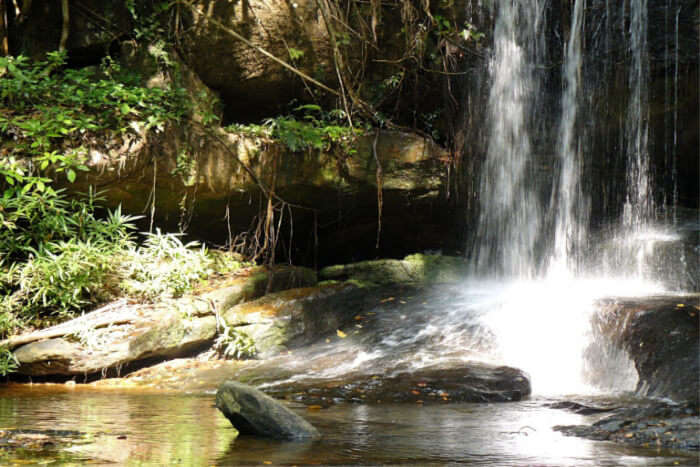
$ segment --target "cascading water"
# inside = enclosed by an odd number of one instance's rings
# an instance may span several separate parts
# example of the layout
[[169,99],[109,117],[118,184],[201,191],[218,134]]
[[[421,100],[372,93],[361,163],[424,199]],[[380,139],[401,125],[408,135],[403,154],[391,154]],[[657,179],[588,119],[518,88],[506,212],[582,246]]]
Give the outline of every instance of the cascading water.
[[[500,297],[480,319],[496,336],[501,357],[505,363],[523,368],[531,374],[535,390],[542,392],[589,392],[591,380],[608,390],[634,389],[637,374],[625,353],[608,349],[587,353],[603,356],[599,362],[583,361],[587,348],[604,345],[593,341],[591,322],[597,298],[609,296],[660,294],[664,290],[644,268],[653,252],[647,239],[655,212],[649,156],[649,65],[647,37],[647,1],[623,2],[621,18],[630,18],[625,36],[629,60],[628,79],[629,94],[622,135],[625,150],[626,188],[620,228],[616,228],[617,238],[603,242],[613,246],[603,256],[616,258],[601,266],[591,253],[590,236],[590,197],[584,188],[584,148],[596,145],[581,139],[595,137],[595,133],[581,131],[578,124],[584,105],[591,105],[582,82],[583,52],[586,0],[574,0],[562,67],[561,113],[556,138],[556,154],[548,207],[537,197],[543,192],[536,177],[527,172],[536,156],[526,116],[546,112],[545,108],[530,108],[537,86],[530,70],[537,65],[527,43],[537,43],[530,28],[543,20],[541,5],[511,0],[498,1],[493,56],[491,63],[492,87],[489,102],[489,116],[492,120],[481,188],[481,214],[476,251],[473,257],[477,273],[501,275]],[[544,274],[538,275],[539,265],[545,265]],[[606,36],[605,45],[610,49],[612,40]],[[656,232],[652,240],[665,240]]]
[[557,153],[560,166],[559,183],[553,194],[550,209],[556,213],[556,226],[554,236],[554,250],[549,265],[548,274],[561,277],[577,269],[581,261],[580,255],[587,240],[588,230],[589,203],[582,190],[581,181],[582,164],[581,155],[582,149],[576,138],[576,126],[578,115],[582,59],[581,54],[584,1],[579,0],[575,2],[563,70],[563,76],[565,88],[562,99],[562,112],[558,136]]
[[[592,322],[599,299],[664,293],[662,285],[634,273],[636,265],[614,256],[605,245],[621,250],[613,234],[627,231],[632,223],[642,232],[653,216],[648,141],[648,70],[645,33],[645,3],[626,2],[624,11],[608,0],[573,0],[562,24],[548,24],[548,1],[494,0],[493,50],[488,62],[491,86],[488,98],[487,137],[479,191],[481,210],[471,254],[471,274],[457,287],[437,288],[405,302],[388,296],[371,312],[373,332],[347,338],[290,358],[300,366],[291,379],[335,379],[360,374],[374,375],[436,367],[454,367],[473,360],[514,366],[529,372],[535,394],[574,394],[633,390],[637,384],[637,372],[626,354],[596,337]],[[614,76],[632,90],[620,97],[612,82]],[[562,54],[553,53],[555,66],[543,52],[558,45]],[[633,174],[619,176],[618,167],[630,169]],[[547,84],[561,82],[561,93]],[[601,219],[615,226],[593,224]],[[621,69],[620,57],[630,58]],[[624,122],[619,133],[614,123]],[[356,326],[369,324],[362,318]],[[618,153],[622,159],[610,161]]]
[[535,247],[541,228],[539,202],[530,176],[531,142],[529,126],[533,97],[537,87],[534,76],[534,58],[543,6],[540,2],[505,1],[499,3],[494,33],[493,56],[489,65],[492,82],[489,100],[489,111],[490,131],[487,155],[481,176],[480,189],[481,211],[477,234],[477,247],[475,253],[475,271],[480,275],[495,273],[519,277],[534,275]]

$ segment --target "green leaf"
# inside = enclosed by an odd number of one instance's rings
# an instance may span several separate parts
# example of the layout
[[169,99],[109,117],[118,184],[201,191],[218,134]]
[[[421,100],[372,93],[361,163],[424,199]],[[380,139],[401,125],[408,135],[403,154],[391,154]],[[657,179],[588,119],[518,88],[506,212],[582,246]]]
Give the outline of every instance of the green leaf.
[[76,178],[76,174],[74,170],[73,169],[69,169],[66,171],[66,175],[69,182],[72,183],[74,182]]

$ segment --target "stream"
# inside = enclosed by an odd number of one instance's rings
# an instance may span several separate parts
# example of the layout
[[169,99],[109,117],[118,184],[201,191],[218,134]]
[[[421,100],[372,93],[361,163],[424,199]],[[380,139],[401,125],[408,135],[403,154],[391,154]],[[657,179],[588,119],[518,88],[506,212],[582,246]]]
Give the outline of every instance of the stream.
[[[179,373],[166,363],[148,385],[131,389],[73,384],[17,384],[0,387],[0,449],[0,463],[9,465],[26,463],[162,465],[289,465],[316,464],[395,465],[460,464],[509,466],[618,465],[697,465],[697,453],[684,453],[568,437],[551,429],[556,425],[589,424],[607,414],[582,415],[549,405],[566,400],[597,407],[623,407],[651,402],[631,396],[637,375],[624,359],[597,362],[581,357],[596,339],[586,327],[595,299],[609,292],[600,282],[577,281],[572,283],[477,281],[423,291],[411,289],[389,290],[375,308],[360,316],[342,334],[265,361],[190,373]],[[317,405],[302,395],[310,387],[361,375],[384,375],[427,368],[459,368],[460,363],[474,360],[515,365],[532,375],[533,396],[523,401],[506,403],[351,403],[352,399],[329,400]],[[323,439],[312,443],[289,443],[244,436],[237,438],[235,430],[214,406],[214,392],[221,382],[231,377],[248,381],[277,396],[286,397],[290,406],[320,430]],[[617,283],[614,290],[636,293],[648,284]],[[12,437],[25,440],[20,447],[7,444]],[[127,380],[142,380],[144,374]]]
[[321,410],[295,409],[323,432],[323,439],[315,443],[290,443],[247,437],[236,438],[232,427],[213,405],[213,396],[206,394],[162,394],[71,389],[60,386],[26,385],[3,388],[0,399],[0,430],[19,428],[46,433],[60,432],[75,443],[62,454],[52,447],[0,451],[0,462],[6,465],[33,462],[44,464],[55,462],[65,465],[109,465],[113,463],[135,465],[244,465],[269,463],[275,465],[328,464],[440,464],[565,466],[697,465],[697,456],[683,456],[652,449],[634,448],[564,436],[551,430],[552,425],[590,422],[597,416],[584,416],[546,407],[551,399],[535,397],[528,401],[503,404],[466,404],[428,405],[393,404],[377,405],[340,404]]

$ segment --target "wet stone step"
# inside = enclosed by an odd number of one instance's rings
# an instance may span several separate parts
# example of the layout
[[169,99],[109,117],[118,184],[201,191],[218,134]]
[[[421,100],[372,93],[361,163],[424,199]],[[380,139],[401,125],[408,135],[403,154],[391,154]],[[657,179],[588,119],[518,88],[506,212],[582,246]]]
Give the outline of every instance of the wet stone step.
[[337,403],[378,403],[389,402],[428,403],[469,402],[501,402],[518,401],[527,397],[531,391],[529,379],[525,373],[517,369],[504,366],[493,366],[480,363],[472,363],[460,368],[442,369],[424,369],[385,376],[376,374],[355,376],[350,379],[334,380],[307,380],[264,388],[265,392],[276,397],[284,398],[309,405],[327,406]]

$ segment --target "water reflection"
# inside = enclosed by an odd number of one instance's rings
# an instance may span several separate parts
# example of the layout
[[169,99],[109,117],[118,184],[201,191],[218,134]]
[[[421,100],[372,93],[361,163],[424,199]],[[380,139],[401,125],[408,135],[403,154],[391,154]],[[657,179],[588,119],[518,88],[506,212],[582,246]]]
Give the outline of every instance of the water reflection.
[[[667,457],[655,451],[565,437],[551,430],[553,425],[591,422],[595,418],[544,407],[548,400],[540,399],[510,404],[464,404],[432,405],[404,404],[366,405],[340,404],[316,412],[299,407],[295,409],[317,426],[323,435],[322,441],[310,443],[279,442],[251,437],[236,438],[236,432],[214,406],[212,395],[185,395],[69,389],[59,386],[11,386],[0,389],[0,429],[75,430],[85,434],[70,450],[76,463],[146,465],[244,465],[268,463],[275,465],[346,464],[453,464],[514,466],[617,465],[696,465],[697,458]],[[37,461],[38,453],[11,452],[12,459]],[[42,462],[53,460],[43,453]],[[61,465],[71,465],[62,458]]]

